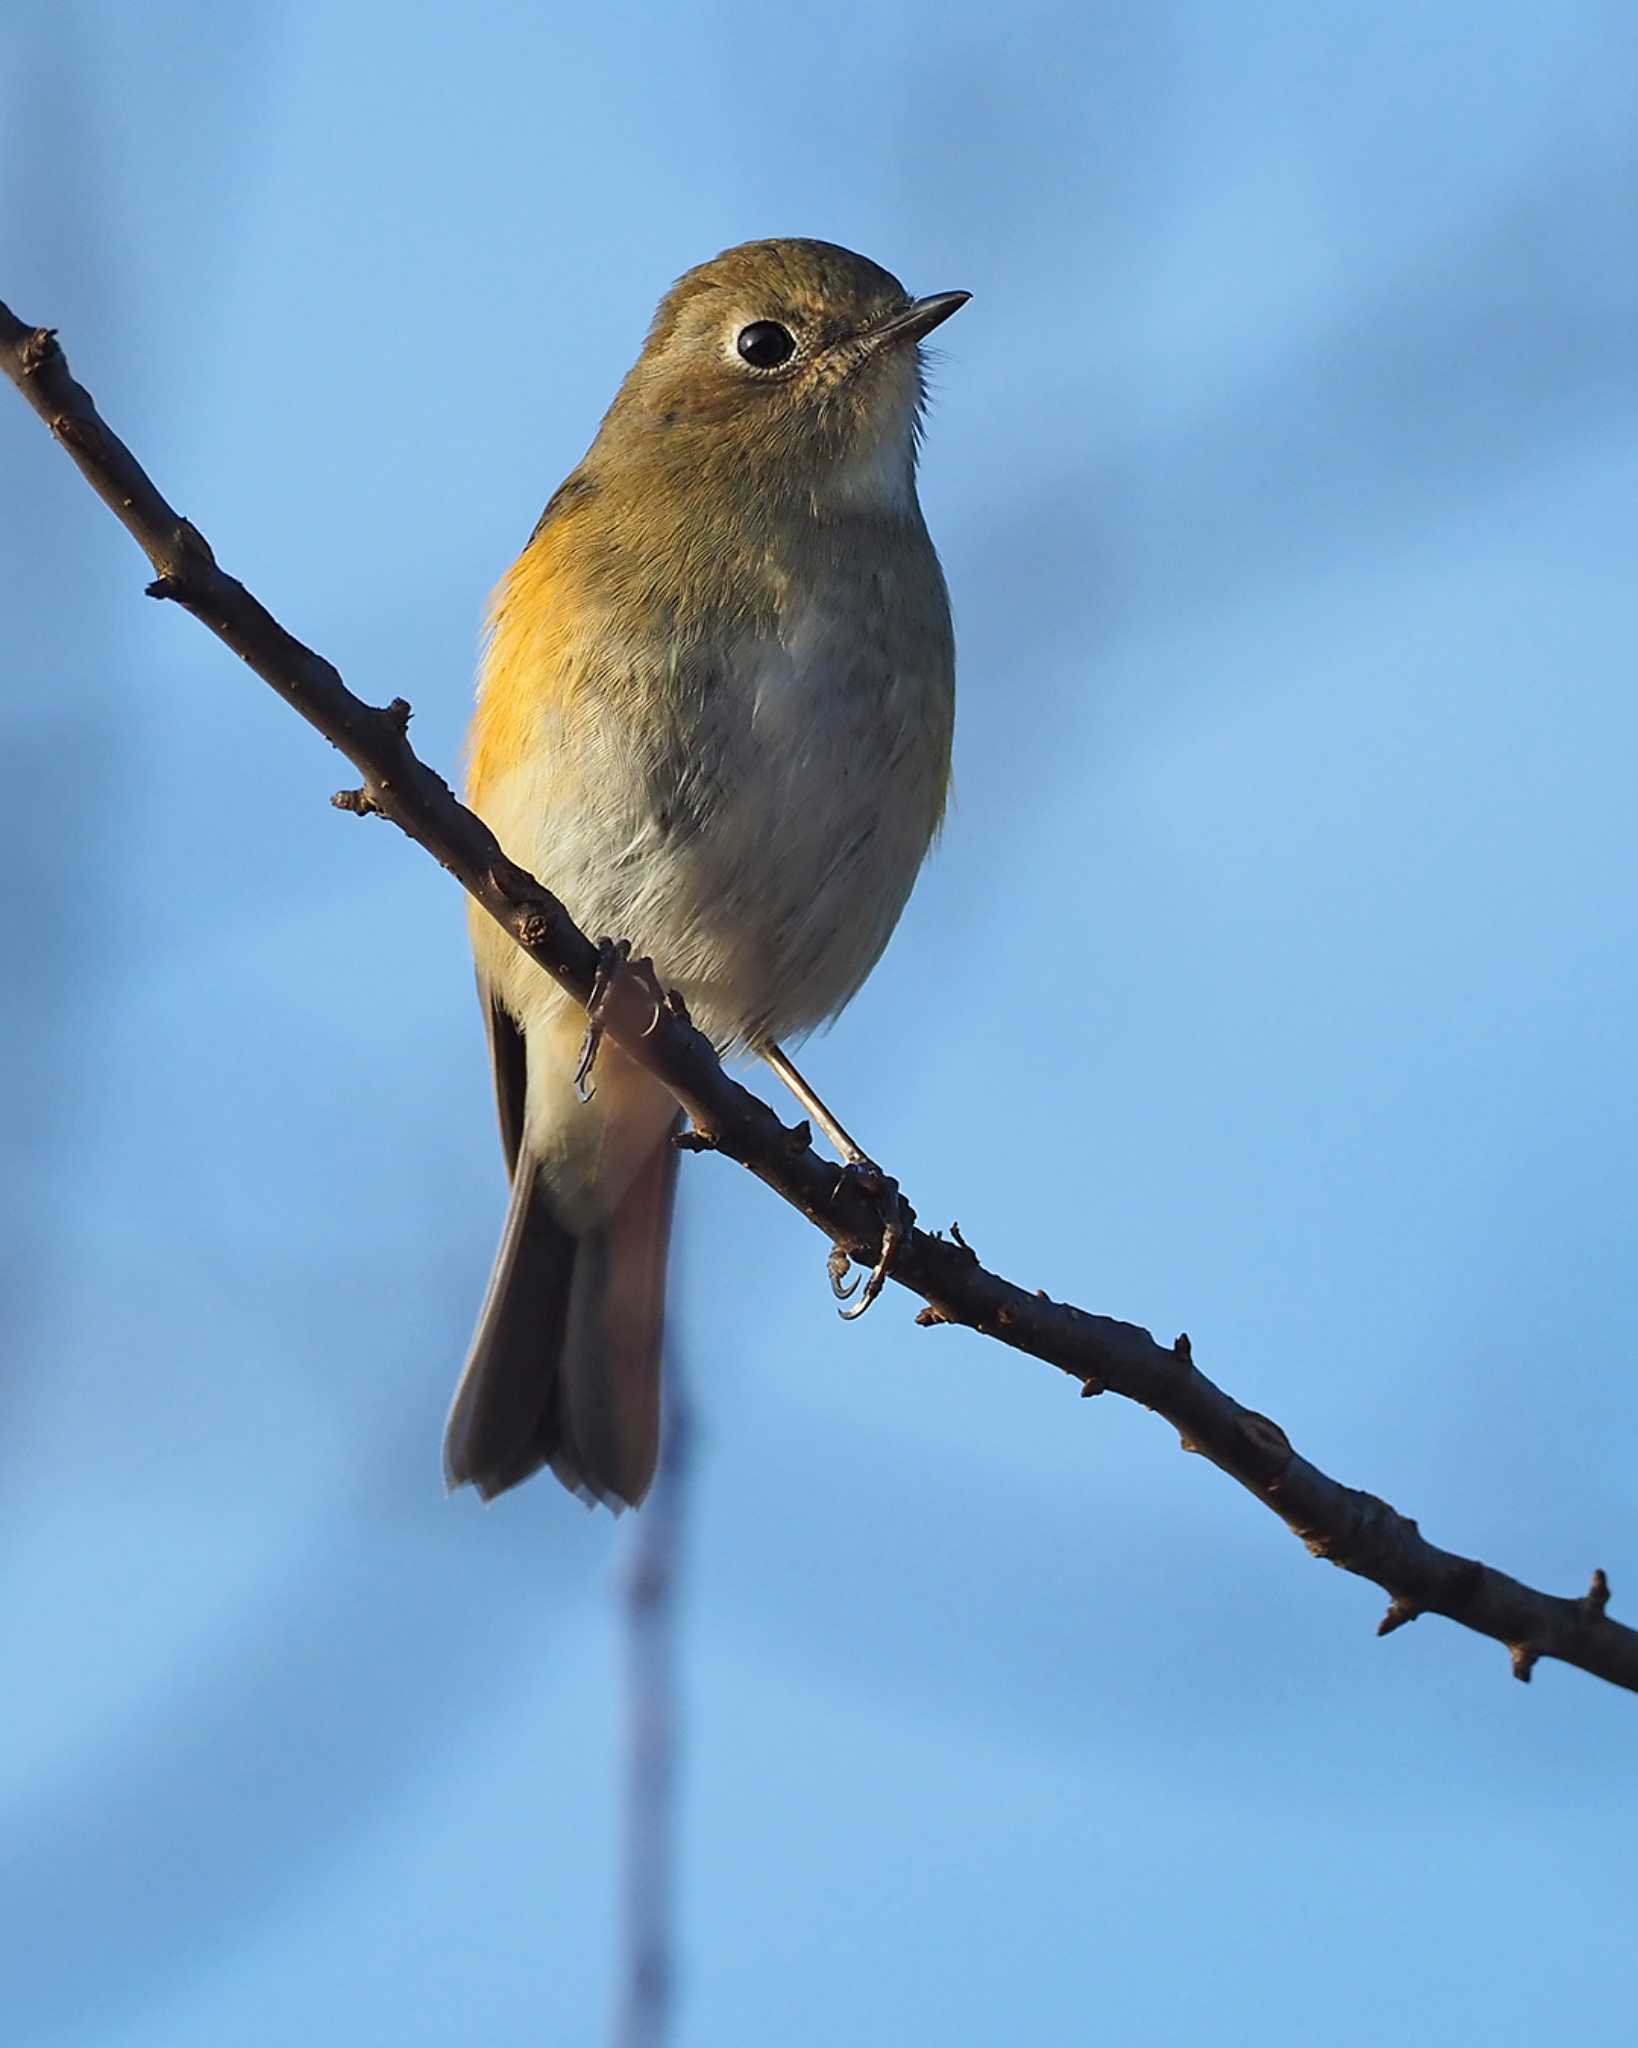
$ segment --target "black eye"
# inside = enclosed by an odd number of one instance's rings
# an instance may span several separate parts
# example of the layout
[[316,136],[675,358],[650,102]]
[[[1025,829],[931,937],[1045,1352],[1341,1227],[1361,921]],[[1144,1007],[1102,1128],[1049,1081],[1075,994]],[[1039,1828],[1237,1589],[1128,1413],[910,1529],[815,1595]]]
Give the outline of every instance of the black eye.
[[783,365],[794,355],[796,345],[791,333],[782,325],[773,321],[759,321],[748,325],[739,332],[736,345],[739,354],[746,363],[758,369],[771,369]]

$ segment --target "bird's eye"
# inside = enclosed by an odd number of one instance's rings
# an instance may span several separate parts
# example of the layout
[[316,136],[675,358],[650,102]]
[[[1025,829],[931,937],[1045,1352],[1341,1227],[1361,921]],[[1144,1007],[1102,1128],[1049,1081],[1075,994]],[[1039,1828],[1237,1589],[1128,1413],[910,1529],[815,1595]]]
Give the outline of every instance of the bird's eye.
[[795,340],[787,328],[777,322],[764,320],[749,324],[738,333],[736,345],[739,355],[751,367],[764,370],[776,368],[788,362],[795,352]]

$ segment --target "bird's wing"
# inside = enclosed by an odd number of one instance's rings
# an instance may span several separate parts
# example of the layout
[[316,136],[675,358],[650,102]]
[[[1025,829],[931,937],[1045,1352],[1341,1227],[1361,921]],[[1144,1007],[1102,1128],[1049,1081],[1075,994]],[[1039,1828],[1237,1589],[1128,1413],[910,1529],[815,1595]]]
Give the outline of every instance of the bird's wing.
[[508,1011],[480,982],[479,991],[485,1014],[502,1144],[509,1176],[515,1175],[524,1122],[526,1081],[526,1051],[522,1033]]

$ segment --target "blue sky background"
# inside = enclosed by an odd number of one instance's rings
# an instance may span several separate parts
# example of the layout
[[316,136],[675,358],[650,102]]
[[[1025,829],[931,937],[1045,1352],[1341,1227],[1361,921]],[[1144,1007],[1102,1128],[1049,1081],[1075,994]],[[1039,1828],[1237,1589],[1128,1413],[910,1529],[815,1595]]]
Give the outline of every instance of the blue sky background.
[[[953,822],[874,981],[808,1065],[919,1205],[1020,1280],[1194,1339],[1200,1362],[1338,1476],[1383,1492],[1445,1542],[1566,1592],[1599,1563],[1638,1613],[1634,782],[1638,17],[1621,5],[900,6],[106,5],[13,9],[0,28],[0,292],[64,334],[76,371],[227,564],[375,701],[406,694],[427,756],[455,761],[485,594],[584,445],[671,277],[750,234],[819,233],[974,302],[943,334],[923,492],[958,610],[962,688]],[[490,1510],[440,1494],[438,1436],[504,1198],[457,894],[422,854],[327,807],[345,768],[190,620],[141,600],[141,560],[19,404],[0,405],[4,1149],[0,1857],[8,2038],[35,2048],[599,2040],[610,1998],[622,1708],[616,1592],[631,1532],[537,1484]],[[702,1412],[686,1646],[681,2042],[1355,2044],[1631,2040],[1638,1702],[1555,1665],[1517,1687],[1499,1649],[1430,1619],[1379,1644],[1375,1591],[1328,1570],[1157,1422],[957,1331],[918,1332],[902,1295],[847,1330],[833,1316],[817,1237],[732,1167],[686,1163],[674,1316]]]

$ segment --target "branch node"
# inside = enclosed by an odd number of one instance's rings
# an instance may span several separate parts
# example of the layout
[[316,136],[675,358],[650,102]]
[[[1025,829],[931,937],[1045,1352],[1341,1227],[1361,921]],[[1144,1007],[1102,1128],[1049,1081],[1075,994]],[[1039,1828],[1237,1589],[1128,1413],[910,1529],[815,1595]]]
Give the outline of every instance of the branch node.
[[380,808],[364,788],[356,788],[336,791],[330,799],[332,806],[344,812],[361,817],[380,815]]
[[802,1119],[786,1131],[786,1147],[795,1156],[811,1150],[813,1142],[811,1126],[807,1119]]
[[1082,1399],[1099,1397],[1107,1391],[1104,1383],[1095,1378],[1089,1376],[1082,1381],[1079,1392]]
[[553,938],[554,917],[550,911],[537,905],[532,905],[517,917],[512,927],[517,941],[526,950],[531,951],[549,947]]
[[190,519],[184,517],[179,520],[173,536],[173,546],[181,556],[209,569],[215,569],[216,563],[213,551],[205,537]]
[[1246,1411],[1241,1419],[1242,1434],[1261,1456],[1289,1461],[1293,1454],[1292,1447],[1283,1430],[1269,1418],[1253,1411]]
[[1530,1684],[1533,1669],[1541,1654],[1540,1649],[1530,1641],[1510,1644],[1512,1675],[1521,1682]]
[[94,459],[99,451],[101,428],[98,420],[83,418],[73,413],[58,413],[51,418],[50,427],[53,437],[81,458]]
[[162,601],[177,598],[181,586],[169,575],[162,575],[150,581],[145,587],[144,593],[148,598]]
[[1397,1594],[1392,1597],[1391,1604],[1376,1628],[1377,1637],[1384,1637],[1418,1618],[1422,1610],[1402,1596]]
[[964,1237],[958,1222],[952,1221],[950,1228],[950,1235],[954,1243],[966,1256],[973,1265],[978,1264],[978,1256]]
[[18,359],[23,376],[31,376],[47,363],[61,355],[61,350],[56,340],[57,329],[46,327],[33,329],[19,346]]
[[1593,1571],[1588,1590],[1579,1603],[1584,1613],[1590,1618],[1600,1618],[1605,1614],[1610,1597],[1610,1586],[1605,1572],[1601,1567]]
[[383,710],[382,715],[401,737],[407,734],[408,727],[413,714],[412,707],[408,701],[401,697],[395,697]]
[[1192,1365],[1192,1346],[1191,1341],[1187,1333],[1180,1333],[1176,1339],[1172,1348],[1175,1356],[1185,1365]]
[[913,1321],[919,1327],[928,1328],[948,1324],[952,1319],[942,1312],[936,1305],[928,1303],[918,1312]]
[[671,1142],[678,1151],[694,1154],[713,1152],[719,1149],[717,1139],[712,1133],[697,1126],[693,1126],[675,1133]]

